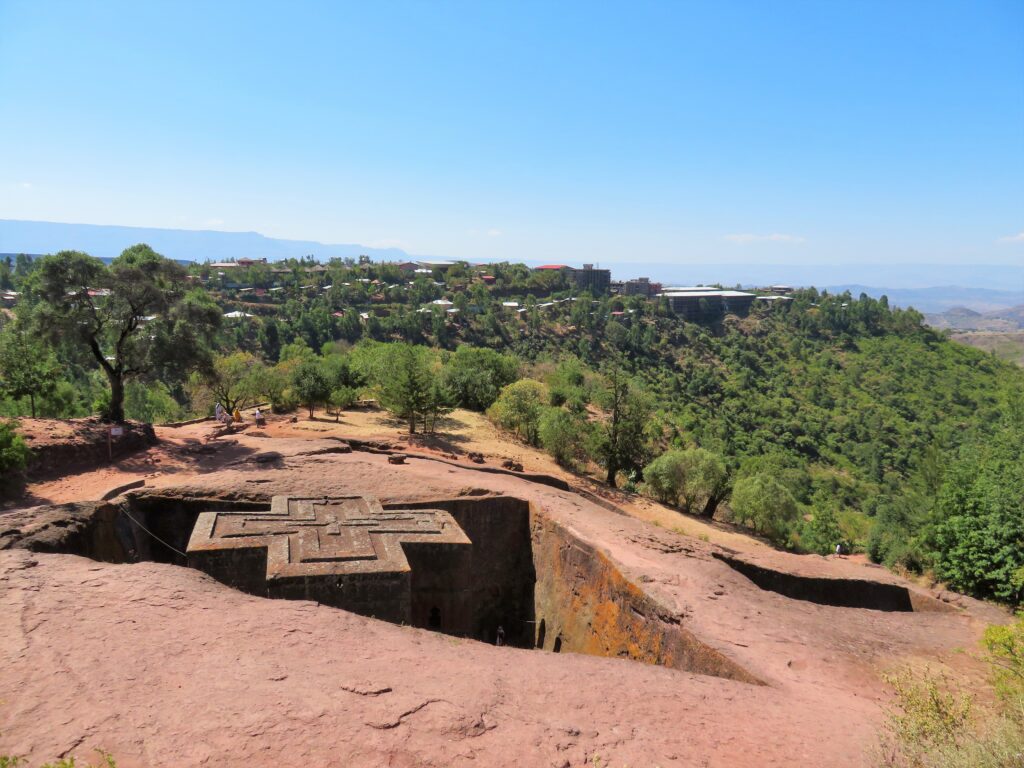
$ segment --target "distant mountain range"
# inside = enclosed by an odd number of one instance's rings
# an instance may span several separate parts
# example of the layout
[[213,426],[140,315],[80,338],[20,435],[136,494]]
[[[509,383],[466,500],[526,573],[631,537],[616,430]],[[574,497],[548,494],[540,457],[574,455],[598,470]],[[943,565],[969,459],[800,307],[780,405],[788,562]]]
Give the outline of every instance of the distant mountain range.
[[926,314],[926,320],[933,328],[960,331],[973,331],[1006,332],[1024,330],[1024,303],[1013,307],[989,312],[978,312],[963,306],[953,307],[943,312]]
[[334,258],[354,258],[364,253],[375,260],[408,260],[408,254],[397,248],[378,249],[356,244],[325,244],[313,241],[288,240],[269,238],[255,232],[226,232],[206,230],[187,230],[9,220],[0,220],[0,252],[15,253],[50,253],[66,249],[81,250],[98,257],[114,257],[133,244],[144,242],[169,258],[194,261],[263,258],[273,261],[289,258],[300,258],[311,254],[324,261]]

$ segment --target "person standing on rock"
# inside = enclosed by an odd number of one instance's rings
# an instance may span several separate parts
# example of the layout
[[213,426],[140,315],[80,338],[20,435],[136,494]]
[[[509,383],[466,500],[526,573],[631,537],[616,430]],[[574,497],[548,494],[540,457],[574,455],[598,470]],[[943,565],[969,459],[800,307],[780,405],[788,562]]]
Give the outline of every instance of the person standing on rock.
[[215,406],[215,420],[218,422],[223,422],[223,417],[224,409],[221,403],[218,401]]
[[505,643],[505,632],[503,626],[499,625],[497,629],[496,636],[496,646],[503,646]]

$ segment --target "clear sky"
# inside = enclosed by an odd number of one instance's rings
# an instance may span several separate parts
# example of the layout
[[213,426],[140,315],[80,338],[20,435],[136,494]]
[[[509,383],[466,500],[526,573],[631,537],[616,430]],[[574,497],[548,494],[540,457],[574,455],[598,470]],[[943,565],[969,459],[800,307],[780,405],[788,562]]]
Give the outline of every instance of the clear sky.
[[848,261],[1012,264],[1024,262],[1024,0],[744,2],[327,2],[73,2],[0,0],[0,218],[231,230],[256,230],[268,236],[401,247],[422,255],[578,261],[842,263]]

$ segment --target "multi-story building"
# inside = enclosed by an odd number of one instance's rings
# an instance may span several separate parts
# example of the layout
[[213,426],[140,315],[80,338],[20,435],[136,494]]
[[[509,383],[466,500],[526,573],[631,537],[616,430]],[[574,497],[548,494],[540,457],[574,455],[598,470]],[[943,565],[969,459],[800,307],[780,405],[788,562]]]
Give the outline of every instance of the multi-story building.
[[644,277],[628,280],[623,283],[621,293],[626,296],[637,296],[651,297],[656,295],[662,291],[662,284],[657,282],[651,282],[649,278]]
[[566,265],[552,264],[537,267],[536,270],[560,270],[565,271],[571,284],[579,290],[586,290],[595,295],[608,293],[611,285],[611,273],[609,269],[595,268],[593,264],[584,264],[581,270]]
[[609,269],[595,268],[593,264],[584,264],[582,269],[573,269],[570,276],[576,288],[589,291],[593,295],[605,294],[610,290],[611,274]]
[[658,295],[667,299],[673,312],[684,319],[694,321],[706,321],[718,319],[726,314],[744,315],[748,313],[755,298],[755,294],[736,290],[725,290],[703,287],[681,289],[677,288],[668,290]]

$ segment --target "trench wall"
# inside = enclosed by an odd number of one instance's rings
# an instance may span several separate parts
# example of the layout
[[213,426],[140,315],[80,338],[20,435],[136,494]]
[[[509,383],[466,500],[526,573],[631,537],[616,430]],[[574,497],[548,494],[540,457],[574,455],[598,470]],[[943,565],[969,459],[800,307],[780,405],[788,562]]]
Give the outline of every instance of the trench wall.
[[751,580],[759,587],[788,597],[826,605],[845,607],[868,608],[887,611],[913,611],[913,606],[907,589],[897,585],[862,580],[806,577],[772,570],[741,559],[714,552],[714,556]]
[[27,477],[36,480],[65,474],[72,469],[82,469],[109,463],[111,451],[115,458],[150,447],[158,441],[152,425],[138,422],[127,422],[122,425],[123,433],[120,437],[113,438],[108,446],[108,430],[110,426],[96,418],[71,420],[75,428],[75,435],[61,442],[35,444],[29,440],[32,451],[26,470]]
[[565,529],[534,510],[532,517],[532,552],[538,577],[535,587],[536,644],[546,650],[576,652],[608,657],[618,657],[751,683],[762,682],[720,652],[703,643],[681,625],[678,617],[657,603],[638,587],[626,579],[606,555],[568,533]]
[[745,576],[762,589],[775,592],[787,597],[829,606],[903,612],[919,611],[952,612],[954,608],[934,598],[898,584],[864,579],[828,578],[806,576],[773,570],[725,553],[713,552],[713,556]]
[[120,522],[121,510],[119,506],[103,501],[90,502],[77,502],[15,511],[0,518],[0,549],[24,549],[36,552],[61,553],[74,553],[100,561],[118,563],[130,561],[131,544],[124,527]]

